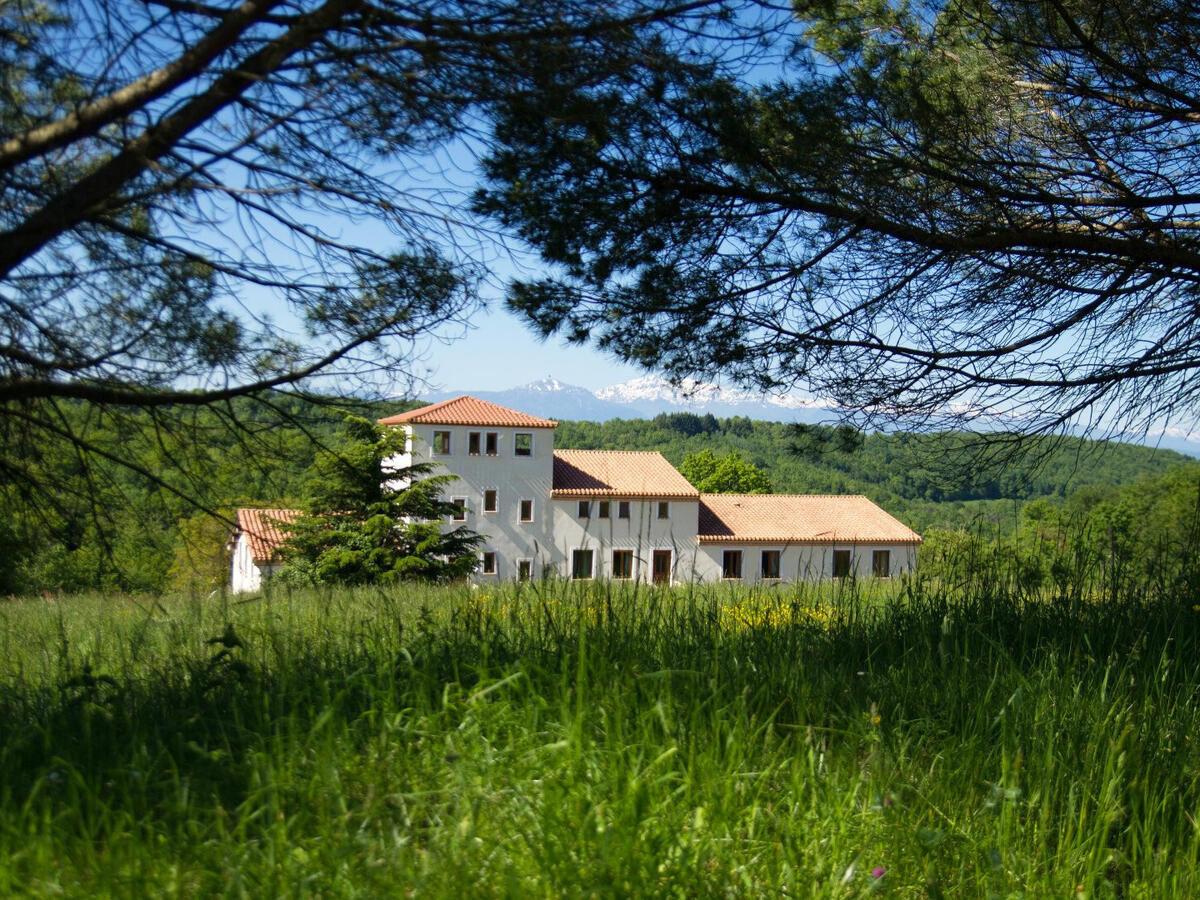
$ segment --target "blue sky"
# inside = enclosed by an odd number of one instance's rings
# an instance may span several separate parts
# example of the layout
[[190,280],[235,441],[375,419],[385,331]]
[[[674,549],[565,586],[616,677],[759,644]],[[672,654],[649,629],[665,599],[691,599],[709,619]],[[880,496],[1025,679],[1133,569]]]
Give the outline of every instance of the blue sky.
[[495,390],[517,386],[551,376],[565,383],[594,390],[644,375],[642,370],[622,363],[587,346],[571,346],[555,338],[543,342],[498,303],[493,303],[488,310],[475,316],[470,329],[462,337],[431,342],[425,364],[429,369],[428,378],[436,389]]

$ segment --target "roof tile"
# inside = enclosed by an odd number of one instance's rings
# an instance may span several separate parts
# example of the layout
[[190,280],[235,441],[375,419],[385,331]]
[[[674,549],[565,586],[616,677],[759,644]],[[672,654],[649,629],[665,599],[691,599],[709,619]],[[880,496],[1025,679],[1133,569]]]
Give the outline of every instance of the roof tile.
[[698,492],[659,452],[594,450],[554,450],[552,497],[558,498],[598,496],[665,499],[669,498],[698,499]]
[[290,535],[290,531],[286,526],[294,522],[302,515],[301,511],[288,509],[258,509],[240,508],[236,512],[237,532],[246,535],[249,545],[252,558],[257,562],[270,562],[282,545]]
[[756,542],[785,543],[921,543],[921,537],[864,496],[850,495],[776,495],[702,494],[700,500],[698,537],[700,543],[733,543]]
[[557,428],[557,421],[534,416],[467,395],[458,397],[378,420],[379,425],[422,424],[514,427],[537,428]]

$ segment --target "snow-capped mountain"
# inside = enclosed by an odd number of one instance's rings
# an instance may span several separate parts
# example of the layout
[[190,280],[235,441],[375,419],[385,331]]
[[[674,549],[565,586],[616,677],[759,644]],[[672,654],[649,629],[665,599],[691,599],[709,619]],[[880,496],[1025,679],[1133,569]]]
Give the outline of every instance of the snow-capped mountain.
[[828,405],[793,395],[773,396],[723,388],[718,385],[689,380],[676,387],[660,376],[648,375],[592,392],[584,387],[567,384],[550,377],[525,385],[504,390],[480,390],[470,389],[440,392],[426,398],[435,401],[466,393],[496,403],[551,418],[603,421],[613,418],[647,418],[662,413],[679,412],[710,413],[723,417],[738,415],[759,419],[781,421],[827,421],[832,419]]
[[536,415],[558,419],[604,421],[614,418],[639,418],[645,414],[637,407],[598,398],[596,394],[585,388],[564,383],[551,376],[525,385],[501,390],[486,390],[468,389],[442,392],[428,395],[428,399],[435,401],[451,398],[466,393],[479,398]]
[[[677,386],[661,376],[648,375],[620,384],[604,388],[595,392],[600,399],[631,405],[649,404],[670,411],[674,408],[725,415],[747,415],[753,418],[769,418],[752,413],[774,410],[770,418],[780,418],[782,411],[810,411],[823,412],[826,419],[830,404],[793,394],[774,395],[724,388],[716,384],[686,379]],[[790,420],[797,416],[784,416]]]

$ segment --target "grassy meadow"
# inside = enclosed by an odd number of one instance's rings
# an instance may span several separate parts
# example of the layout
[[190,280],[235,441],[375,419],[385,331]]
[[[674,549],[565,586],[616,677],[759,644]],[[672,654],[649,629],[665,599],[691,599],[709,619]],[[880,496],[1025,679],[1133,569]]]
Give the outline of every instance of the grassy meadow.
[[419,897],[729,896],[832,897],[1186,897],[1200,890],[1200,614],[1190,598],[1022,597],[995,577],[952,592],[924,581],[750,590],[544,583],[493,589],[398,587],[370,591],[278,592],[247,600],[74,597],[0,602],[0,895]]

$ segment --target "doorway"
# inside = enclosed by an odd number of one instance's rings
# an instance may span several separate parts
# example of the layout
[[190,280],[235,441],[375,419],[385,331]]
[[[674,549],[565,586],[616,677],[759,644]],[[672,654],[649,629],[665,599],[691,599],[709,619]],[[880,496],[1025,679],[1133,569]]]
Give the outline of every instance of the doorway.
[[654,550],[652,556],[652,582],[655,584],[670,584],[672,550]]

